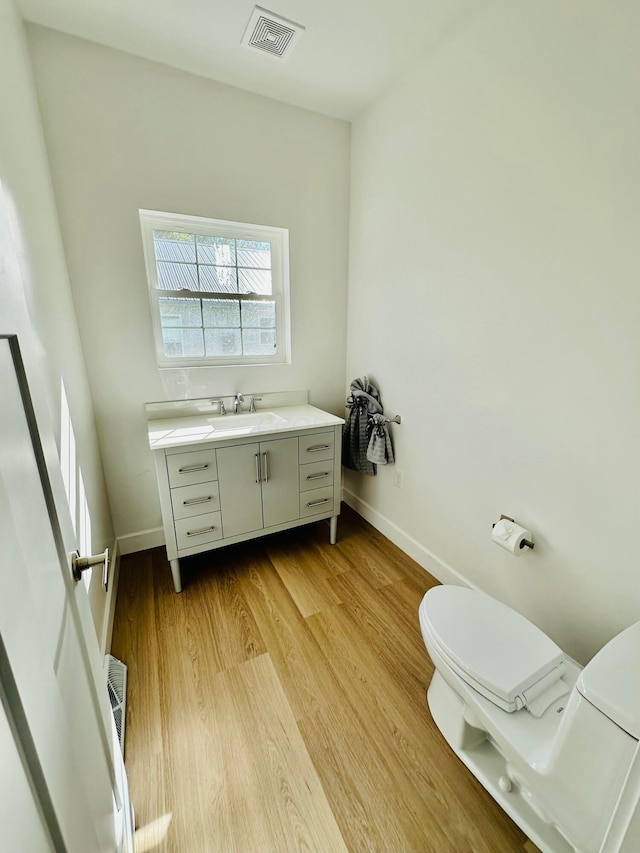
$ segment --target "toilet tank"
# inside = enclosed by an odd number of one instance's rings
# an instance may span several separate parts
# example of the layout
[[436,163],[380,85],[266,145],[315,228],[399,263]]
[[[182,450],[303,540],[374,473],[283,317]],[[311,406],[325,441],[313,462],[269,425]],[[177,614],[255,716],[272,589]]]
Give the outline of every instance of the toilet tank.
[[524,798],[536,812],[559,831],[579,853],[601,853],[619,848],[601,847],[625,792],[637,754],[638,742],[610,720],[574,689],[562,711],[562,719],[546,765],[533,768],[523,766],[515,759],[508,774],[519,787]]
[[577,689],[585,699],[635,739],[640,741],[640,621],[615,637],[600,650],[583,670],[576,684]]
[[562,718],[547,767],[538,768],[539,774],[522,774],[519,780],[535,806],[544,811],[550,820],[576,849],[588,853],[634,850],[627,845],[629,835],[639,830],[636,808],[640,786],[639,740],[640,736],[640,622],[611,640],[583,670],[562,712]]

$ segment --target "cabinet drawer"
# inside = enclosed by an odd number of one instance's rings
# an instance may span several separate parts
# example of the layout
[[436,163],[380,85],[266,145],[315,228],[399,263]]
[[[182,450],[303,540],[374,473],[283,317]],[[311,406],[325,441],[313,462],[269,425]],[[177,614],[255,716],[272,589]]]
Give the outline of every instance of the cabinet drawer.
[[299,462],[302,464],[319,461],[333,459],[334,455],[334,431],[323,433],[306,436],[299,437]]
[[333,497],[334,493],[333,486],[327,486],[322,488],[304,492],[300,496],[300,517],[306,517],[333,510],[334,502]]
[[167,466],[170,486],[173,488],[205,482],[217,479],[217,471],[215,449],[189,451],[176,454],[167,455]]
[[176,519],[175,524],[177,546],[178,550],[189,548],[218,540],[222,538],[221,512],[212,512],[190,518]]
[[299,467],[299,488],[300,492],[316,489],[333,484],[333,460],[326,460],[307,463]]
[[217,480],[213,482],[180,487],[171,490],[172,507],[174,519],[188,518],[210,512],[220,510],[219,490]]

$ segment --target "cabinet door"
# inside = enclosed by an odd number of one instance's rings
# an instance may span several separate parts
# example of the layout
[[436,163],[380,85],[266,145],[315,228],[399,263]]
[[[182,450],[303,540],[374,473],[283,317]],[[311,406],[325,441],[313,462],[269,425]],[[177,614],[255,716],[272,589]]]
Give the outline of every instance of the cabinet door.
[[263,525],[261,485],[259,481],[260,446],[257,444],[237,445],[216,449],[221,514],[224,538],[262,529]]
[[265,528],[299,518],[299,485],[298,438],[285,438],[260,443],[262,470],[263,517]]

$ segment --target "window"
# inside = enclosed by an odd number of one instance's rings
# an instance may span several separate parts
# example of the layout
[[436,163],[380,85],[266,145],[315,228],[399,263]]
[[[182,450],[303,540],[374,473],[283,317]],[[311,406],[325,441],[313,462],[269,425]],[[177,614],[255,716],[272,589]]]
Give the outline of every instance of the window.
[[142,210],[140,214],[158,363],[160,367],[278,363],[289,360],[288,248],[288,230],[284,229]]

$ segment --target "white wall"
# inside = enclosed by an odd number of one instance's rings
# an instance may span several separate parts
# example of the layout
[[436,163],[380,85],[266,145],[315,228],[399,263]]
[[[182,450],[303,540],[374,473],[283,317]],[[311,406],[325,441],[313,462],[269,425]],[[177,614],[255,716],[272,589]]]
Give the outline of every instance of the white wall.
[[[0,112],[2,127],[0,134],[0,178],[3,210],[7,210],[7,219],[2,221],[10,231],[2,235],[3,248],[0,281],[0,334],[18,334],[27,365],[39,414],[53,423],[57,448],[50,448],[55,455],[60,453],[62,429],[61,388],[64,382],[77,454],[71,473],[74,479],[81,473],[86,493],[86,504],[76,499],[75,508],[76,544],[80,544],[80,525],[90,521],[92,550],[99,551],[113,544],[113,529],[104,482],[91,401],[78,334],[30,64],[23,25],[12,0],[0,0]],[[90,597],[98,637],[102,638],[106,599],[100,580],[100,572],[96,571],[91,578]],[[8,252],[16,261],[16,267],[11,266]]]
[[[349,125],[46,29],[30,27],[29,39],[77,314],[95,405],[99,434],[116,531],[121,538],[160,526],[160,514],[152,456],[147,446],[143,406],[148,401],[276,390],[310,389],[312,403],[342,414],[345,377],[349,138]],[[293,363],[277,366],[157,370],[138,216],[140,207],[290,228]],[[144,537],[129,540],[141,547],[153,540]]]
[[[403,425],[392,428],[403,487],[392,486],[393,469],[381,469],[377,479],[350,474],[346,481],[353,502],[444,579],[458,576],[522,610],[583,662],[612,635],[640,617],[637,531],[640,483],[640,215],[639,6],[637,2],[539,0],[521,3],[496,2],[444,41],[353,126],[347,377],[368,374],[380,387],[387,413],[403,415]],[[536,550],[517,559],[490,543],[491,522],[509,513],[535,533]]]

